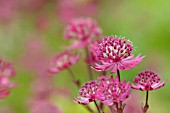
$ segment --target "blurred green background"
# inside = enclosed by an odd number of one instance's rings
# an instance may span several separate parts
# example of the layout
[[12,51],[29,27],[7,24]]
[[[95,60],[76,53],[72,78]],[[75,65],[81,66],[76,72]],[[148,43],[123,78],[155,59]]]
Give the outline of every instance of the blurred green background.
[[[5,1],[9,3],[5,3],[1,0],[0,10],[0,56],[2,56],[8,60],[11,61],[17,72],[17,76],[13,79],[18,85],[16,88],[12,89],[12,94],[4,100],[0,100],[0,109],[8,108],[9,107],[16,113],[25,113],[29,112],[29,108],[27,104],[29,100],[32,96],[31,87],[35,77],[35,73],[31,69],[27,69],[27,66],[23,66],[24,62],[33,62],[34,57],[40,57],[49,56],[45,59],[50,65],[50,61],[56,53],[63,50],[65,46],[70,44],[69,41],[64,40],[64,29],[69,21],[70,20],[75,17],[93,17],[98,21],[103,31],[103,35],[106,36],[113,35],[124,36],[132,41],[135,48],[134,54],[136,55],[140,54],[145,56],[144,60],[139,66],[128,71],[122,71],[121,74],[124,79],[133,81],[134,76],[139,72],[145,69],[150,69],[154,70],[162,76],[163,80],[169,80],[170,69],[170,28],[170,1],[168,0],[126,0],[68,0],[16,0],[13,2],[10,0]],[[74,87],[66,70],[56,75],[54,75],[54,85],[56,88],[56,92],[49,98],[64,113],[85,113],[87,112],[82,106],[77,104],[72,101],[77,94],[78,89]],[[169,89],[170,85],[168,81],[164,87],[156,91],[151,91],[149,101],[150,106],[149,113],[169,113],[170,98],[169,93],[170,93]],[[84,61],[82,60],[72,67],[77,78],[84,82],[89,80],[86,76],[87,72],[84,68]],[[27,42],[37,40],[43,43],[37,51],[33,52],[28,51],[34,51],[34,45],[30,50]],[[66,4],[61,5],[63,1],[67,1],[74,4],[76,14],[71,17],[66,17],[71,13],[67,8],[74,11],[71,5]],[[89,4],[93,6],[91,14],[84,6]],[[144,92],[137,91],[141,96],[140,103],[144,102]],[[63,18],[63,13],[69,13]],[[25,54],[27,56],[25,60],[22,59]],[[83,49],[78,51],[83,52]],[[8,8],[5,10],[1,10],[2,9]]]

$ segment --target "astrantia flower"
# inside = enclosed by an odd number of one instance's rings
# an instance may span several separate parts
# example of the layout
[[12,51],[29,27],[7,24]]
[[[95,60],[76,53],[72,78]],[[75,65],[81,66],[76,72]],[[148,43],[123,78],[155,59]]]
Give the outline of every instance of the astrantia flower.
[[15,76],[15,72],[14,69],[11,64],[5,61],[1,58],[0,59],[0,99],[2,99],[6,97],[10,94],[10,88],[16,87],[15,86],[15,84],[11,82],[10,83],[10,79],[9,81],[10,77],[14,77]]
[[146,70],[144,71],[139,73],[138,76],[135,77],[134,81],[136,84],[137,85],[132,85],[132,88],[138,90],[142,90],[142,91],[146,90],[147,91],[151,90],[155,90],[164,86],[166,82],[162,82],[161,84],[161,77],[157,74],[152,71],[148,70]]
[[117,103],[117,104],[124,101],[125,100],[129,97],[130,93],[131,86],[129,82],[123,81],[124,82],[119,82],[119,80],[117,76],[115,79],[113,77],[107,78],[105,75],[104,77],[100,78],[102,77],[98,78],[100,79],[100,84],[96,93],[97,93],[96,99],[97,98],[99,101],[100,99],[102,103],[106,105],[111,106],[115,103]]
[[54,73],[58,73],[63,70],[73,65],[80,59],[80,55],[79,54],[75,54],[68,52],[65,52],[57,54],[53,60],[52,59],[51,65],[51,69],[50,67],[49,72]]
[[98,24],[95,20],[88,18],[87,19],[83,18],[78,18],[80,19],[76,19],[72,21],[70,25],[66,28],[65,34],[65,38],[68,39],[75,39],[76,42],[71,46],[70,45],[69,49],[74,49],[84,47],[88,45],[93,38],[101,35],[102,33],[101,29],[99,28]]
[[96,97],[96,92],[98,89],[98,85],[97,81],[93,81],[95,80],[88,82],[84,83],[79,91],[79,95],[78,98],[75,98],[74,101],[80,104],[86,105],[87,104],[95,100],[96,99],[95,95]]
[[92,67],[97,71],[106,71],[111,70],[111,73],[113,73],[117,71],[118,70],[128,70],[135,67],[142,61],[143,57],[139,57],[141,56],[139,55],[135,58],[134,59],[134,55],[131,53],[134,48],[130,41],[129,41],[124,38],[119,38],[111,36],[112,37],[104,37],[102,41],[99,45],[96,46],[96,51],[94,51],[94,55],[95,53],[97,57],[101,62],[101,64],[96,63],[96,66]]

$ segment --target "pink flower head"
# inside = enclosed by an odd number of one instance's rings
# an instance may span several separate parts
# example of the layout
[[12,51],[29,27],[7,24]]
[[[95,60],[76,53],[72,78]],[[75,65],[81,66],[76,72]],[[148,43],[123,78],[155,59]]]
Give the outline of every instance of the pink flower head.
[[14,83],[10,82],[9,78],[12,77],[16,76],[15,75],[15,72],[11,64],[7,62],[1,58],[0,59],[0,99],[2,99],[6,97],[10,94],[10,90],[9,89],[14,87],[16,85]]
[[120,82],[119,83],[118,75],[115,79],[112,77],[109,78],[106,76],[102,77],[102,78],[100,77],[99,79],[101,83],[100,84],[98,88],[100,90],[97,90],[97,95],[96,97],[99,101],[100,99],[102,103],[106,105],[111,106],[115,103],[119,103],[124,101],[125,100],[129,97],[130,93],[131,86],[129,82],[127,83],[126,81]]
[[131,53],[134,48],[130,41],[129,41],[124,38],[119,38],[111,36],[112,37],[104,37],[102,41],[99,45],[97,45],[95,49],[94,54],[96,54],[96,56],[101,62],[100,64],[96,63],[96,66],[93,67],[94,70],[99,71],[106,71],[111,70],[111,73],[113,73],[117,71],[118,70],[128,70],[135,67],[142,61],[143,57],[139,57],[141,56],[139,55],[135,58],[134,59],[134,55]]
[[81,55],[77,54],[75,54],[68,52],[64,52],[57,54],[53,60],[52,60],[51,64],[51,68],[49,70],[50,73],[58,73],[63,70],[73,65],[80,59]]
[[155,90],[164,86],[166,82],[162,82],[161,84],[161,77],[157,74],[152,71],[148,70],[146,70],[144,71],[139,73],[138,76],[135,77],[134,81],[136,84],[137,85],[132,85],[132,88],[138,90],[144,91],[145,90],[149,91],[150,90]]
[[102,31],[98,25],[98,24],[95,20],[88,18],[78,18],[80,19],[76,19],[72,21],[70,25],[66,28],[65,34],[65,38],[68,39],[75,39],[76,41],[77,42],[73,44],[73,45],[68,48],[70,49],[75,49],[87,46],[90,42],[92,39],[93,38],[101,35],[102,33]]
[[97,89],[98,91],[98,85],[97,81],[92,80],[94,81],[87,82],[83,84],[81,89],[79,90],[79,94],[78,98],[75,98],[74,101],[80,104],[86,105],[87,104],[95,100],[96,92]]

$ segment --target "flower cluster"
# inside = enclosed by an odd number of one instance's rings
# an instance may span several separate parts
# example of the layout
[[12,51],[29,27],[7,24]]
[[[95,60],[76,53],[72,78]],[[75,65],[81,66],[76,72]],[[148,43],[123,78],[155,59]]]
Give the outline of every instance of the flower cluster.
[[125,100],[129,97],[130,93],[131,86],[129,82],[123,81],[124,82],[119,82],[119,80],[117,76],[115,79],[111,76],[110,78],[107,76],[101,76],[103,77],[99,77],[98,82],[96,81],[92,81],[84,83],[79,91],[79,94],[78,99],[75,99],[75,103],[76,102],[80,104],[84,104],[85,105],[92,101],[97,100],[101,101],[102,103],[106,105],[111,106],[115,103],[117,103],[117,104],[124,101]]
[[10,88],[11,88],[15,87],[15,83],[11,82],[10,83],[10,78],[15,76],[15,72],[14,69],[11,64],[5,61],[4,59],[0,58],[0,99],[2,99],[8,96],[9,96],[10,92]]
[[[146,113],[149,107],[148,100],[150,90],[155,90],[164,86],[166,82],[161,82],[161,77],[157,74],[152,71],[148,71],[148,70],[141,72],[135,77],[134,82],[136,82],[136,85],[130,82],[131,81],[121,80],[120,70],[129,70],[137,66],[143,60],[144,56],[137,55],[135,58],[133,53],[134,47],[131,42],[124,37],[110,36],[106,36],[101,38],[102,31],[95,20],[87,18],[80,18],[73,21],[68,25],[65,31],[65,39],[73,39],[77,42],[67,48],[67,50],[83,48],[85,49],[86,55],[85,63],[87,64],[88,74],[90,81],[84,83],[80,87],[80,81],[76,79],[76,77],[73,72],[69,67],[77,62],[80,58],[80,54],[73,54],[69,52],[64,52],[57,54],[55,58],[52,60],[51,67],[49,70],[52,73],[58,73],[64,69],[68,69],[69,73],[71,76],[74,84],[80,88],[77,96],[73,101],[79,104],[86,105],[87,109],[92,113],[94,113],[93,109],[87,104],[94,102],[97,109],[99,113],[103,113],[103,106],[105,105],[109,107],[111,112],[118,113],[123,113],[125,109],[126,105],[127,99],[131,94],[132,89],[146,91],[146,104],[143,106],[141,111],[137,109],[133,110],[145,113]],[[102,71],[101,77],[100,75],[96,81],[93,75],[92,68],[96,71]],[[117,72],[117,76],[111,75],[111,77],[108,77],[108,72],[111,74]],[[136,105],[131,105],[127,108],[127,112],[131,112],[130,108]],[[94,37],[99,37],[96,41]],[[100,106],[98,105],[100,102]]]

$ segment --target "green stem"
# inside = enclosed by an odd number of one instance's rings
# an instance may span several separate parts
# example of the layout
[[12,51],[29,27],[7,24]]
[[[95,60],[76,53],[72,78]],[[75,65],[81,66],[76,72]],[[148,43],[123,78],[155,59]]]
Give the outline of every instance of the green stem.
[[[88,75],[90,80],[93,80],[93,74],[90,66],[87,62]],[[89,50],[88,52],[88,47],[85,48],[86,55],[86,59],[87,61],[90,57]]]
[[148,102],[149,92],[147,89],[146,94],[146,101],[145,105],[143,109],[143,113],[146,113],[149,108]]
[[72,70],[70,69],[72,68],[67,68],[68,71],[70,76],[71,76],[71,78],[74,84],[79,88],[80,88],[80,81],[78,80],[76,80],[75,76]]
[[117,71],[117,75],[119,79],[119,83],[121,80],[120,75],[120,71],[118,69]]
[[[70,68],[66,69],[68,70],[69,74],[71,77],[74,84],[79,88],[80,88],[80,83],[78,79],[77,81],[73,72]],[[85,106],[84,107],[91,113],[96,113],[87,105]]]
[[102,113],[98,105],[97,106],[97,102],[94,100],[95,105],[98,111],[98,113]]

